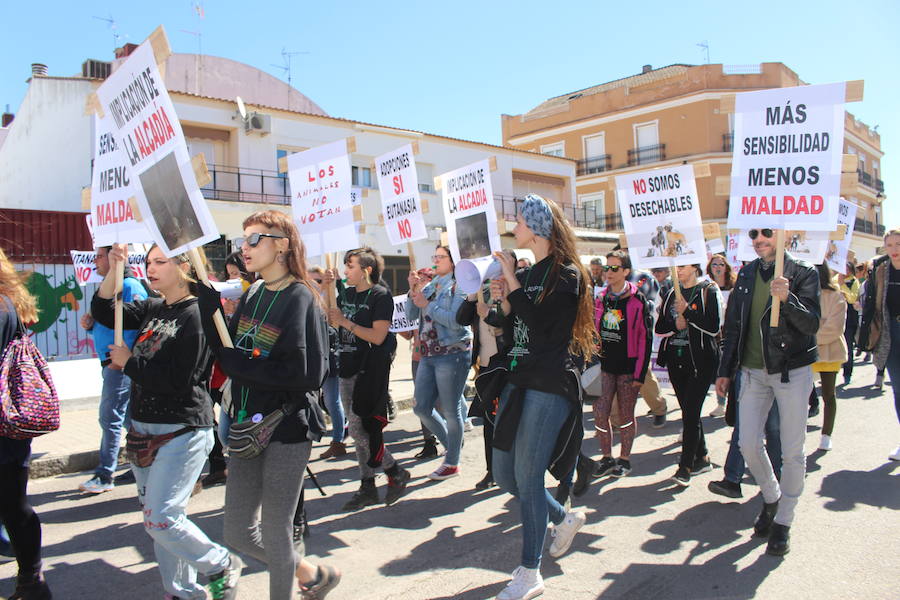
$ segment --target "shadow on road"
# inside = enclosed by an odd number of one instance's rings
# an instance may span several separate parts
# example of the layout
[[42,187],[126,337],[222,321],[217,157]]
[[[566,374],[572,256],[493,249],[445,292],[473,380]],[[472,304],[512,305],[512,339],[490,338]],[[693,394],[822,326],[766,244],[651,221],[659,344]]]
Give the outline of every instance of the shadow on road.
[[897,477],[894,473],[900,466],[899,462],[890,462],[870,471],[862,471],[842,470],[827,475],[823,480],[818,495],[833,499],[825,503],[825,509],[836,511],[849,511],[855,509],[859,503],[878,508],[885,508],[895,510],[900,510],[900,496],[897,492]]

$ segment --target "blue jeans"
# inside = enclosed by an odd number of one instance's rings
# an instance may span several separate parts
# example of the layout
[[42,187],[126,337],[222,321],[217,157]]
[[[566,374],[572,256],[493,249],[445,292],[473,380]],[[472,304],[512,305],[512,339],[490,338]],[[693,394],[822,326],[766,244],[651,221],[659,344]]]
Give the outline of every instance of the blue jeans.
[[223,449],[228,447],[228,443],[230,428],[233,422],[230,416],[220,407],[219,410],[219,416],[217,430],[220,444],[223,446]]
[[[539,569],[548,521],[560,524],[565,516],[565,510],[546,489],[545,477],[559,433],[571,409],[568,401],[564,396],[526,389],[523,402],[523,408],[515,440],[509,452],[493,448],[493,476],[500,488],[516,497],[520,504],[523,536],[522,567]],[[498,411],[498,419],[502,418],[502,413],[514,387],[509,383],[501,394]]]
[[[782,463],[780,432],[780,422],[777,403],[773,403],[765,424],[766,450],[776,475],[780,480]],[[735,410],[735,423],[724,468],[726,480],[733,483],[741,483],[746,469],[745,462],[739,446],[739,410]],[[735,376],[735,397],[739,397],[740,389],[740,380],[741,374],[739,369]]]
[[[203,531],[187,518],[186,509],[193,487],[200,475],[213,444],[213,432],[211,428],[200,428],[174,438],[160,448],[152,465],[146,468],[133,467],[137,485],[138,499],[142,507],[144,528],[154,541],[154,551],[165,591],[181,598],[198,599],[207,597],[203,587],[197,583],[197,572],[208,575],[221,571],[229,565],[229,553],[226,548],[211,541]],[[132,427],[138,433],[158,435],[182,429],[181,424],[150,424],[133,420]]]
[[890,377],[893,390],[895,409],[899,422],[900,420],[900,322],[893,318],[890,322],[891,345],[886,364],[886,368]]
[[463,394],[465,383],[471,363],[471,353],[466,351],[437,356],[423,357],[419,362],[415,383],[415,413],[426,427],[435,435],[447,450],[445,464],[453,466],[458,466],[462,444],[464,420],[461,407],[464,403]]
[[123,427],[128,428],[131,422],[128,414],[131,380],[120,370],[111,369],[108,365],[102,369],[103,382],[99,407],[99,422],[101,430],[101,440],[99,454],[99,464],[94,473],[105,481],[111,480],[116,469],[121,442],[121,435]]
[[332,422],[332,441],[340,443],[344,438],[345,424],[346,420],[345,415],[341,401],[339,386],[339,377],[335,376],[333,377],[329,376],[325,381],[323,387],[323,393],[327,409]]

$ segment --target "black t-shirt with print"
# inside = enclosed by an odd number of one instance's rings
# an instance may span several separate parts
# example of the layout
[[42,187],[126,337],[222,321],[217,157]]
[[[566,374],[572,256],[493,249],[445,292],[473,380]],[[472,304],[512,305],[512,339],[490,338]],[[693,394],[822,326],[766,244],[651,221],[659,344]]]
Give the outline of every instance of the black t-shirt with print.
[[[666,346],[667,357],[667,364],[671,365],[690,366],[693,364],[690,356],[690,351],[689,328],[681,330],[677,330],[670,336]],[[682,288],[682,295],[689,306],[695,300],[700,288],[696,285],[690,288]],[[673,321],[677,320],[678,315],[675,309],[673,300],[670,307],[670,314]]]
[[608,288],[604,301],[604,311],[600,326],[601,354],[601,369],[605,372],[617,375],[630,375],[634,373],[636,358],[627,356],[627,313],[626,306],[631,296],[615,297]]
[[[338,298],[338,305],[345,317],[360,327],[371,328],[375,321],[392,321],[394,304],[390,292],[379,284],[358,294],[355,287],[347,287]],[[353,334],[348,329],[340,328],[340,376],[346,378],[351,377],[359,371],[366,353],[372,345]],[[392,353],[396,346],[395,335],[389,332],[383,343],[376,348]]]
[[888,264],[889,272],[887,298],[887,303],[891,319],[900,315],[900,270],[896,269],[890,264]]

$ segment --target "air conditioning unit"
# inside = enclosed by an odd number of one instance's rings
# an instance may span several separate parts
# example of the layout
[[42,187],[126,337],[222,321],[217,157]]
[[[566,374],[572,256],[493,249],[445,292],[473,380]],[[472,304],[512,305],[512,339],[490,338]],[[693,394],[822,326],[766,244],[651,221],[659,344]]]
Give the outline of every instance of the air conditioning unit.
[[253,112],[248,115],[244,121],[245,133],[258,133],[263,136],[267,135],[271,133],[271,115],[263,114],[257,112]]

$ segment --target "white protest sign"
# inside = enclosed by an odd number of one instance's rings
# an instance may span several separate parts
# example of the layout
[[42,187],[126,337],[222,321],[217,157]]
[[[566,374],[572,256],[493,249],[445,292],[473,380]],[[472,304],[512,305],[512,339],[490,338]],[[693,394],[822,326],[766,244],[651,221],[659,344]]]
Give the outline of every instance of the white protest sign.
[[112,129],[120,155],[125,159],[132,175],[131,180],[144,223],[153,238],[167,256],[171,257],[219,238],[218,231],[196,181],[181,126],[158,69],[151,44],[146,41],[130,55],[97,90],[97,96]]
[[93,173],[91,187],[91,214],[93,226],[94,247],[111,245],[115,243],[143,242],[153,238],[143,222],[135,220],[129,200],[137,194],[132,184],[132,175],[125,155],[119,150],[114,131],[115,125],[109,115],[102,119],[95,115],[94,120],[95,140]]
[[653,337],[650,361],[651,369],[657,380],[660,387],[672,387],[669,375],[668,368],[657,365],[658,354],[662,338],[655,334]]
[[857,205],[841,198],[839,206],[838,224],[843,224],[847,226],[846,234],[843,240],[829,241],[828,247],[825,257],[825,261],[831,269],[839,273],[846,273],[846,266],[857,215]]
[[734,229],[768,228],[814,231],[834,231],[836,227],[843,151],[845,83],[773,89],[735,94],[734,149],[732,165],[728,227]]
[[418,181],[412,144],[408,144],[398,149],[376,157],[375,161],[385,225],[391,245],[397,245],[426,238],[427,235],[418,188]]
[[[75,271],[76,282],[81,286],[91,283],[97,283],[102,282],[103,278],[97,270],[95,265],[96,251],[83,251],[71,250],[70,253]],[[135,277],[146,280],[145,261],[145,254],[141,252],[129,252],[128,257],[128,263]]]
[[706,248],[708,255],[720,254],[724,255],[725,251],[725,247],[723,243],[721,238],[717,238],[706,241]]
[[706,249],[693,168],[690,164],[676,167],[616,176],[617,197],[632,261],[637,269],[665,268],[674,265],[702,264],[706,262]]
[[392,322],[389,331],[396,333],[417,330],[418,328],[418,319],[410,320],[406,314],[406,308],[407,294],[393,296],[394,308]]
[[351,169],[346,140],[342,139],[338,141],[287,156],[287,161],[292,197],[293,217],[309,256],[320,256],[326,253],[353,249],[359,247],[357,231],[354,221],[351,199]]
[[351,187],[351,193],[350,191],[351,201],[351,205],[354,206],[361,205],[362,203],[363,195],[362,188],[356,187]]
[[501,249],[493,198],[489,159],[484,159],[440,176],[443,198],[443,208],[451,254],[455,262],[487,256]]
[[[815,264],[822,264],[829,241],[829,232],[819,231],[808,232],[789,230],[785,232],[785,250],[791,254],[793,258],[806,261]],[[737,246],[736,257],[738,261],[751,261],[759,257],[753,247],[753,242],[749,236],[749,229],[736,236]]]
[[89,213],[85,215],[85,223],[91,237],[92,243],[92,247],[96,248],[98,245],[94,234],[94,230],[92,217],[93,216]]

